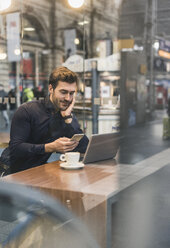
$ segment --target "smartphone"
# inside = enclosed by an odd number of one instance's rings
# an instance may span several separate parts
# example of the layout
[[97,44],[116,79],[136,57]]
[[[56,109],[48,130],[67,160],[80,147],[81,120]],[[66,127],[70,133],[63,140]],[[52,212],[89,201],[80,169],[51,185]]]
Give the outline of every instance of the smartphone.
[[83,138],[84,134],[74,134],[71,139],[71,141],[79,141]]

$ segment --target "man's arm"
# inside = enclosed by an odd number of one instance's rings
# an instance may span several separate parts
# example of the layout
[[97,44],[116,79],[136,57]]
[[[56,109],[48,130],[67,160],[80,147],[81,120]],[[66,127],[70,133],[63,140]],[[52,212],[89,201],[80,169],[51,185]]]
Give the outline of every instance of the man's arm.
[[29,142],[29,139],[31,135],[31,120],[29,115],[26,110],[23,106],[19,107],[15,113],[11,124],[10,137],[10,146],[9,144],[11,155],[15,157],[26,157],[29,155],[38,154],[42,154],[45,152],[44,149],[44,145],[42,144],[33,144]]
[[[81,129],[77,119],[75,115],[73,113],[72,116],[72,122],[68,124],[69,123],[65,123],[64,133],[66,137],[67,137],[71,138],[74,134],[78,134],[83,133],[82,129]],[[73,151],[78,151],[82,153],[84,153],[85,152],[89,141],[86,135],[84,135],[82,139],[81,139],[76,147],[75,147]]]
[[31,134],[31,129],[33,128],[31,124],[31,118],[28,113],[26,109],[22,106],[16,112],[13,118],[12,125],[11,124],[10,143],[10,147],[11,155],[14,157],[25,157],[37,154],[41,154],[55,152],[59,152],[63,153],[65,152],[74,150],[75,148],[78,144],[78,142],[72,141],[71,142],[69,138],[63,137],[58,139],[53,142],[46,144],[33,144],[29,142]]
[[[80,126],[78,122],[76,117],[75,116],[72,112],[75,102],[75,96],[74,94],[73,100],[69,107],[64,111],[61,111],[61,114],[63,118],[66,125],[65,126],[65,132],[66,136],[71,138],[74,134],[80,133],[84,133],[83,132],[80,128]],[[79,152],[83,153],[85,152],[89,141],[86,135],[84,135],[84,136],[73,150],[75,151],[79,151]],[[66,116],[70,117],[67,119],[65,119]]]

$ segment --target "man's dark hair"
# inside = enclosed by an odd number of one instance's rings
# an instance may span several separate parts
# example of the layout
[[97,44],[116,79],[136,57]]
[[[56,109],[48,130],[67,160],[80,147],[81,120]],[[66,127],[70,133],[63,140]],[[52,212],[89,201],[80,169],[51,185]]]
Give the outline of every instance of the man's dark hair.
[[57,86],[59,81],[66,82],[70,84],[75,83],[75,81],[77,85],[78,81],[78,77],[77,74],[70,70],[66,67],[57,67],[59,68],[55,68],[52,72],[49,78],[49,84],[51,84],[54,90]]

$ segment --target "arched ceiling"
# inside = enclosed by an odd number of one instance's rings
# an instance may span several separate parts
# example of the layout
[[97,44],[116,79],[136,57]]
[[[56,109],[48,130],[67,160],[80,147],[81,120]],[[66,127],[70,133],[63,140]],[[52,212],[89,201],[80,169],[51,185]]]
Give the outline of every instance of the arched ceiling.
[[[145,21],[146,5],[148,0],[124,0],[121,7],[120,16],[119,28],[118,35],[119,38],[131,38],[133,37],[137,39],[140,39],[144,37],[144,25]],[[155,26],[155,38],[157,37],[161,37],[167,40],[170,40],[170,0],[157,0],[157,10],[155,13],[156,17]]]
[[[28,40],[37,41],[41,42],[47,45],[48,43],[48,39],[47,41],[48,36],[43,26],[42,25],[35,16],[28,14],[25,13],[23,16],[23,29],[24,39]],[[31,31],[27,31],[28,28],[32,28],[35,29]]]

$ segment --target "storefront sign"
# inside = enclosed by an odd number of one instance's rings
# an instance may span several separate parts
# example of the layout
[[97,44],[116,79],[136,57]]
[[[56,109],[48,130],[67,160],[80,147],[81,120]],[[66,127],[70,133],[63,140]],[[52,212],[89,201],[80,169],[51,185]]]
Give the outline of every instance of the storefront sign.
[[75,42],[76,34],[76,30],[74,29],[69,29],[64,31],[64,36],[65,50],[65,54],[66,58],[70,57],[72,55],[76,54],[76,47]]
[[104,39],[106,40],[102,40],[98,41],[96,47],[97,45],[97,53],[98,57],[103,58],[104,58],[112,54],[112,43],[111,39]]
[[117,54],[113,54],[104,58],[97,59],[98,63],[98,71],[119,71],[120,69],[120,53],[115,53]]
[[159,56],[169,59],[170,59],[170,53],[168,52],[162,51],[164,50],[159,50],[158,52]]
[[63,66],[65,66],[69,68],[71,70],[75,72],[83,72],[83,57],[82,57],[79,55],[73,55],[69,57],[65,62],[64,64],[63,62]]
[[79,55],[73,55],[68,58],[63,65],[64,66],[68,67],[69,69],[74,71],[77,72],[83,72],[83,70],[87,71],[91,71],[92,70],[91,63],[93,61],[97,61],[97,70],[100,71],[119,71],[120,69],[120,53],[115,53],[117,54],[113,54],[104,58],[100,58],[88,59],[83,62],[83,57],[82,57]]
[[4,16],[0,15],[0,37],[4,38],[5,36],[5,31],[3,21],[3,17]]
[[169,59],[170,59],[170,41],[164,40],[159,40],[159,51],[158,52],[159,56]]
[[101,86],[100,90],[101,88],[101,97],[106,98],[110,97],[111,95],[110,91],[111,92],[110,86],[106,85],[107,86]]
[[12,62],[16,61],[20,61],[21,58],[20,53],[20,17],[19,13],[11,13],[13,14],[9,14],[6,16],[7,26],[7,45],[8,57],[8,61]]

